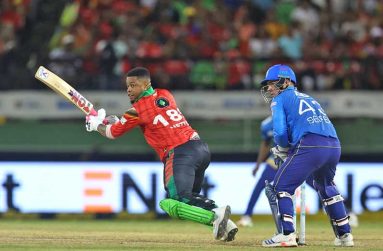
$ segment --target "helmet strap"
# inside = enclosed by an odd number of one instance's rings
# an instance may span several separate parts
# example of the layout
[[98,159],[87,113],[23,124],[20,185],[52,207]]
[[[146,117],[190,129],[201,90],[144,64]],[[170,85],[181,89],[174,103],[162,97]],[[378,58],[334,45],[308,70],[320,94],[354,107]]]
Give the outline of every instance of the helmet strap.
[[284,85],[286,78],[281,78],[274,84],[280,91],[281,89],[281,91],[285,89],[287,87],[284,87]]

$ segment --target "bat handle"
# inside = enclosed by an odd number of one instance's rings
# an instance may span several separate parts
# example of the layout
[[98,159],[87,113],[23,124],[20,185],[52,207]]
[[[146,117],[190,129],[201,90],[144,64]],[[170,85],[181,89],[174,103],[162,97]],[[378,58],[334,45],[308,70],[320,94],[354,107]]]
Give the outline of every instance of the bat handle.
[[92,108],[88,115],[95,116],[99,115],[98,114],[97,111],[93,108]]
[[[93,107],[87,116],[96,116],[99,114],[97,112]],[[108,120],[106,119],[104,119],[103,122],[104,126],[105,125],[109,124]]]

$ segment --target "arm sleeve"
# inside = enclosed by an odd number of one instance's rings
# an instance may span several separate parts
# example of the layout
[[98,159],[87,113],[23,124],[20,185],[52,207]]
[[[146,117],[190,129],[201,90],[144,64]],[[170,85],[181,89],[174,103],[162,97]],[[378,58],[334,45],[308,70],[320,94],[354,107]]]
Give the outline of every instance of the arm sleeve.
[[271,104],[271,106],[273,121],[274,140],[276,144],[282,147],[289,147],[288,136],[287,124],[286,119],[286,115],[283,108],[283,103],[281,99],[275,98]]
[[112,125],[108,125],[106,129],[106,136],[109,138],[113,139],[119,137],[125,133],[129,131],[135,127],[140,124],[140,120],[138,116],[130,115],[132,114],[125,113],[122,117],[118,123]]
[[273,140],[273,126],[272,117],[270,116],[268,117],[262,121],[260,128],[261,134],[261,138],[263,141],[270,142]]

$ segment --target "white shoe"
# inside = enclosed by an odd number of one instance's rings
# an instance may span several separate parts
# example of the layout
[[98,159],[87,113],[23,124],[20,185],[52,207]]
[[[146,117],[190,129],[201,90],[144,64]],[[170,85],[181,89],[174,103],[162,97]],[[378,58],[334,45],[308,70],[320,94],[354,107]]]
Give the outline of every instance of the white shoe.
[[238,227],[236,225],[233,221],[229,219],[227,223],[226,232],[225,230],[224,236],[220,239],[223,241],[229,242],[234,240],[236,235],[238,231]]
[[262,246],[265,247],[297,247],[298,245],[296,241],[296,235],[295,233],[291,233],[288,235],[283,235],[282,233],[280,234],[274,235],[271,239],[265,240],[262,242]]
[[216,208],[212,210],[215,214],[215,219],[213,222],[213,234],[215,239],[217,240],[221,239],[224,235],[226,230],[227,224],[228,221],[231,214],[231,211],[230,206],[227,205],[227,206]]
[[252,219],[251,217],[247,215],[243,215],[239,221],[236,223],[240,226],[247,227],[252,227],[253,225]]
[[353,247],[354,245],[353,239],[353,235],[351,233],[347,233],[339,237],[335,237],[334,244],[336,246]]
[[352,227],[358,227],[359,223],[358,225],[358,217],[355,213],[351,212],[350,214],[349,212],[349,225]]

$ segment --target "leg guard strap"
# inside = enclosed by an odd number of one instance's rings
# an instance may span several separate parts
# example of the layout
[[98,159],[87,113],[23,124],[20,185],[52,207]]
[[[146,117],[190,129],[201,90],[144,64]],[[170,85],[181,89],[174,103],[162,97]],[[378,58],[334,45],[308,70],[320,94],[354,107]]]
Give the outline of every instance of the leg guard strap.
[[194,206],[189,205],[185,203],[171,199],[165,199],[161,201],[160,202],[160,207],[172,217],[184,220],[188,220],[200,223],[211,226],[214,219],[214,212],[206,210],[202,208]]
[[188,200],[187,204],[202,208],[210,211],[211,210],[215,208],[217,208],[217,206],[214,201],[205,197],[204,196],[197,193],[192,193],[192,196],[185,196]]
[[341,219],[339,219],[335,220],[337,219],[332,219],[334,225],[338,226],[342,226],[348,224],[349,222],[349,217],[347,216]]
[[291,199],[292,201],[292,195],[287,192],[281,191],[283,192],[278,192],[278,198],[282,198],[286,197]]
[[323,200],[323,204],[326,206],[329,206],[336,203],[341,202],[344,200],[342,196],[338,194],[338,195],[328,198]]
[[282,220],[288,222],[294,223],[293,218],[293,216],[287,214],[283,214],[282,216]]

